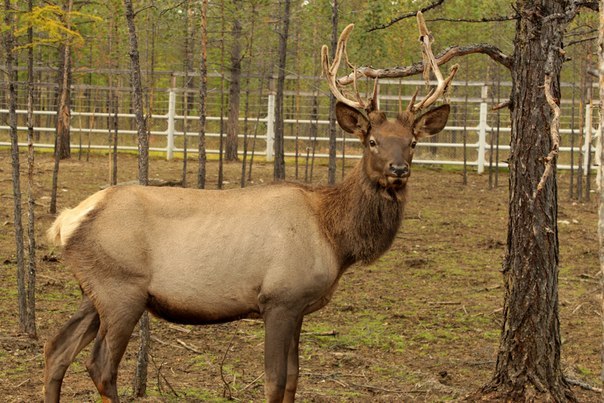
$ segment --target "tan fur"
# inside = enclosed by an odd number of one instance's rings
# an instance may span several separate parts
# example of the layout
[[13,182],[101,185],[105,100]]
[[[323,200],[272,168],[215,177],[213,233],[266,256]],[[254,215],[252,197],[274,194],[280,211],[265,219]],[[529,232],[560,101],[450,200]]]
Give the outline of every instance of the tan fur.
[[45,379],[47,401],[57,402],[65,370],[76,354],[97,335],[87,369],[102,397],[117,402],[117,368],[134,327],[145,309],[167,320],[180,323],[207,324],[261,316],[265,323],[265,371],[267,400],[271,402],[293,401],[298,375],[298,340],[304,315],[322,308],[329,302],[344,271],[357,262],[366,264],[375,260],[389,249],[401,223],[415,140],[419,133],[431,133],[442,129],[449,111],[447,106],[427,113],[419,128],[411,119],[389,120],[376,110],[367,118],[357,110],[338,104],[336,111],[341,127],[360,136],[365,146],[363,158],[341,184],[331,187],[311,187],[298,184],[281,184],[223,191],[133,186],[114,187],[94,194],[74,208],[62,212],[48,232],[50,240],[63,247],[63,261],[72,269],[84,293],[84,299],[79,311],[47,345]]
[[94,194],[82,202],[76,207],[72,209],[64,209],[46,232],[47,238],[54,246],[64,246],[77,228],[85,218],[98,204],[106,195],[106,190],[103,190]]

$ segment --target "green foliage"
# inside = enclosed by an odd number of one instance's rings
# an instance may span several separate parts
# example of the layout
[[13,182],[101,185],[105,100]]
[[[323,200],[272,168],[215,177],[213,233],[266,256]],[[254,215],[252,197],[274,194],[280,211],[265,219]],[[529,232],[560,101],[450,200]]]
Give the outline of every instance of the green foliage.
[[33,46],[40,45],[57,44],[61,43],[76,46],[80,46],[84,44],[84,39],[79,30],[79,25],[92,22],[103,22],[101,17],[78,11],[73,11],[69,12],[56,5],[47,5],[40,7],[33,7],[32,12],[20,13],[18,27],[15,32],[15,36],[18,37],[26,35],[29,28],[33,28],[35,40]]

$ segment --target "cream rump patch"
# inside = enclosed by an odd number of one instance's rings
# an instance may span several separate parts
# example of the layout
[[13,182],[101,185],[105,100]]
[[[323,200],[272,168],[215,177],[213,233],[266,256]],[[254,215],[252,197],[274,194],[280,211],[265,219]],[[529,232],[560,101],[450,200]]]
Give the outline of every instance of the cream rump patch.
[[66,209],[61,212],[47,232],[47,238],[54,246],[64,246],[86,216],[97,206],[99,202],[105,198],[108,189],[105,189],[94,194],[83,201],[77,206],[71,209]]

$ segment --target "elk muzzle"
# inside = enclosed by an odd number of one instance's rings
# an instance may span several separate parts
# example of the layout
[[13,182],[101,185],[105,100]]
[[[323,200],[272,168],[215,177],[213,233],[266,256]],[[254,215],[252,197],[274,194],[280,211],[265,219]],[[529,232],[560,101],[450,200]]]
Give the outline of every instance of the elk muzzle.
[[389,171],[390,173],[391,174],[397,178],[406,178],[410,176],[410,169],[408,164],[396,164],[390,163],[389,167]]

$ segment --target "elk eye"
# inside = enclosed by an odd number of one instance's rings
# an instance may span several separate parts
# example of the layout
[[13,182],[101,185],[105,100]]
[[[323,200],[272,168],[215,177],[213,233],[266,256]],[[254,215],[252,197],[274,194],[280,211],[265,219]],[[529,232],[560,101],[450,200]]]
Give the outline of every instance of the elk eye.
[[377,144],[375,140],[371,139],[369,141],[369,145],[370,147],[374,147],[378,145]]
[[411,148],[415,148],[417,144],[417,141],[413,140],[415,141],[412,141],[411,146]]

